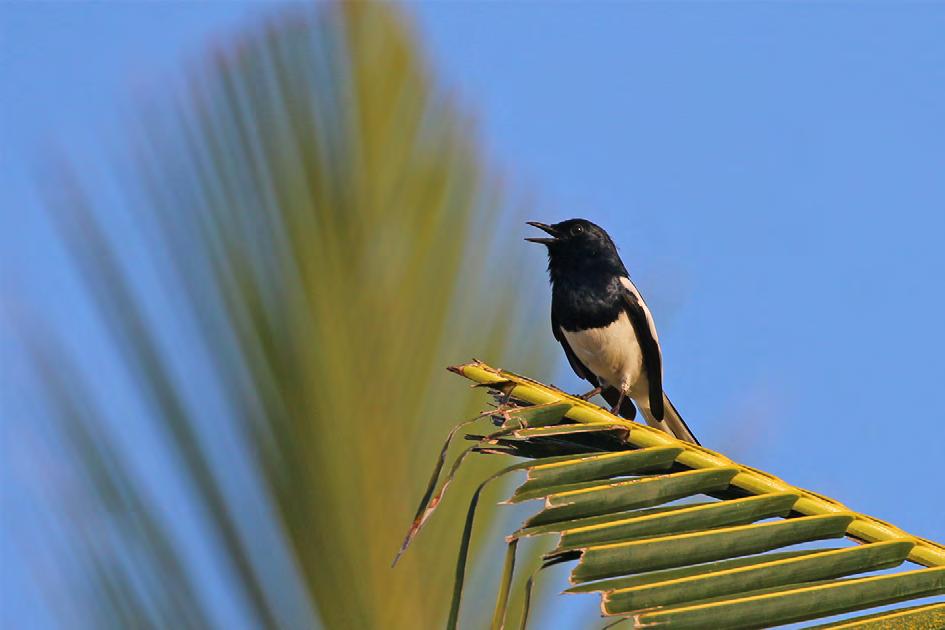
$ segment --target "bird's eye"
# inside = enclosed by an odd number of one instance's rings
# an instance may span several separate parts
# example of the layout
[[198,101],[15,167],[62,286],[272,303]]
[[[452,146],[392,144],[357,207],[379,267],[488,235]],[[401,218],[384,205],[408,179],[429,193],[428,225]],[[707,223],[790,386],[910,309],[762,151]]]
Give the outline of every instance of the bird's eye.
[[571,229],[571,234],[576,236],[577,235],[581,234],[584,230],[583,226],[579,225],[574,225]]

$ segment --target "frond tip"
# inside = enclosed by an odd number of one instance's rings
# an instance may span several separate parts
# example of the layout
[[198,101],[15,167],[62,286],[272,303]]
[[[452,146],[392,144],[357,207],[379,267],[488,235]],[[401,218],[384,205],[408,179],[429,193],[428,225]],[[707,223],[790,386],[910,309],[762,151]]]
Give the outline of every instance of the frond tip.
[[[619,418],[593,404],[536,381],[476,361],[451,368],[454,373],[501,392],[504,403],[494,415],[501,430],[477,440],[472,452],[509,454],[531,459],[502,471],[524,470],[527,476],[508,502],[543,499],[542,508],[511,536],[493,626],[503,626],[514,567],[515,541],[524,536],[559,534],[559,543],[545,558],[545,566],[575,560],[569,593],[600,592],[602,614],[622,618],[634,627],[705,628],[754,628],[815,619],[901,602],[909,602],[945,593],[945,546],[909,534],[885,522],[854,511],[833,500],[789,484],[776,477],[739,464],[712,450],[679,441],[656,429]],[[927,627],[945,615],[944,603],[901,608],[821,627],[856,628],[889,622],[899,627]],[[456,624],[467,547],[465,543],[458,566],[450,624]],[[813,542],[847,537],[859,545],[813,546]],[[925,567],[905,570],[906,560]],[[471,517],[462,538],[468,542]],[[787,549],[802,543],[805,549]]]

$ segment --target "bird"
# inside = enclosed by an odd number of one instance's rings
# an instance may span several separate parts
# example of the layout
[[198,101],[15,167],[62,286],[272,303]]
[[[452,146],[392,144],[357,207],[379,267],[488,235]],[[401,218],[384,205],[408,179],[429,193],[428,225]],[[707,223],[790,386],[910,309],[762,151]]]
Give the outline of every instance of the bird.
[[533,221],[526,223],[543,231],[550,237],[530,237],[525,240],[547,246],[549,276],[552,287],[551,324],[554,337],[561,344],[572,370],[595,388],[579,397],[586,400],[600,393],[612,407],[610,412],[631,420],[636,417],[635,404],[648,425],[658,428],[681,440],[699,445],[698,441],[663,390],[662,353],[653,317],[640,292],[632,281],[612,239],[604,229],[588,220],[576,218],[550,225]]

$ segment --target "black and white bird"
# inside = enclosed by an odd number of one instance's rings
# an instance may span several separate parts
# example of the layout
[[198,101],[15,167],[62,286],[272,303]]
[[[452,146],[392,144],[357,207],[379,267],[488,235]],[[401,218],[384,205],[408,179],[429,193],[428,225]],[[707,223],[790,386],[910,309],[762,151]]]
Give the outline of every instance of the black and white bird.
[[684,441],[699,443],[664,392],[662,382],[662,355],[655,325],[650,310],[630,278],[611,238],[602,228],[584,219],[571,219],[552,225],[535,222],[527,223],[546,232],[551,238],[529,238],[525,240],[547,245],[552,293],[551,322],[554,336],[560,343],[574,372],[596,388],[581,397],[589,398],[599,393],[613,406],[611,411],[631,420],[635,415],[634,402],[650,426],[657,427]]

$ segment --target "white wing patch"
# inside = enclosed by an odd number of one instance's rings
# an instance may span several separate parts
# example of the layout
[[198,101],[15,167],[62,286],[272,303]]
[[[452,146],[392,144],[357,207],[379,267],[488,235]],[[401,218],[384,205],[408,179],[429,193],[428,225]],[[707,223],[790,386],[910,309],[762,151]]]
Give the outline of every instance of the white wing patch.
[[659,341],[654,320],[647,305],[639,291],[628,277],[621,277],[620,282],[628,291],[634,295],[644,311],[648,327],[653,338],[653,339],[657,341],[657,346]]

